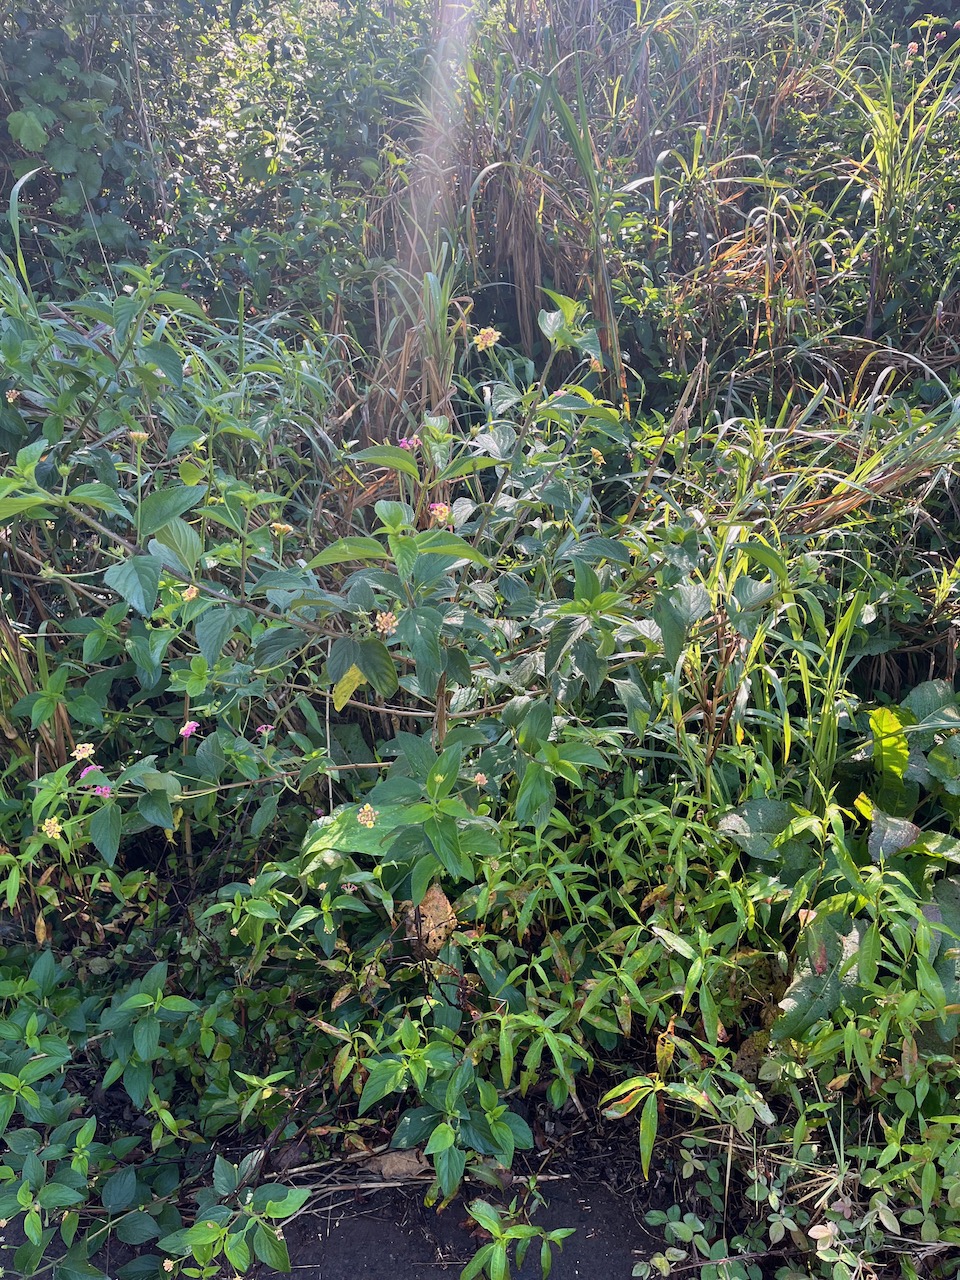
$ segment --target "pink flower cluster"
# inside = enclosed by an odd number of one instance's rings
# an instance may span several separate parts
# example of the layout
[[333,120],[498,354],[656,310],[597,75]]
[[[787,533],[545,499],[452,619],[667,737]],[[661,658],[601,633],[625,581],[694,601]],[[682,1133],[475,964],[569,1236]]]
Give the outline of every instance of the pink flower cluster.
[[[91,759],[94,749],[92,744],[80,743],[72,754],[76,760]],[[112,793],[112,787],[106,783],[93,786],[93,794],[100,798],[108,798]],[[79,778],[80,782],[91,773],[102,774],[101,767],[92,761],[80,771]]]

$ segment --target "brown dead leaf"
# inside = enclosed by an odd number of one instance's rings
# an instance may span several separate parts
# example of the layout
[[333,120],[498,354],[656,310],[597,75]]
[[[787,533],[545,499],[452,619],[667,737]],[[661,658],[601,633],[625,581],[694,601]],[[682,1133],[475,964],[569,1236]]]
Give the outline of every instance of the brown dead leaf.
[[37,915],[34,929],[36,940],[39,946],[43,947],[47,940],[48,936],[48,931],[45,920],[41,914]]
[[420,1151],[414,1149],[410,1150],[389,1150],[373,1157],[363,1165],[365,1169],[377,1174],[385,1180],[398,1181],[418,1178],[429,1172],[429,1165]]
[[437,885],[431,885],[418,907],[409,902],[402,904],[401,920],[404,926],[405,937],[417,959],[435,959],[457,924],[456,915],[448,898]]

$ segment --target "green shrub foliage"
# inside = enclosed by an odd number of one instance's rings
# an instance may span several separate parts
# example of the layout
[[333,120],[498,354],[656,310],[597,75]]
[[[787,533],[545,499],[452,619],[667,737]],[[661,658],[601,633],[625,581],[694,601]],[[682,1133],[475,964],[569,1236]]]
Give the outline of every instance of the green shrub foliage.
[[[420,1149],[429,1167],[427,1201],[443,1207],[466,1185],[494,1194],[533,1143],[538,1108],[592,1113],[636,1133],[640,1174],[673,1173],[677,1200],[649,1212],[664,1242],[636,1275],[696,1269],[708,1280],[878,1275],[954,1275],[960,1232],[957,1041],[960,1001],[960,702],[955,687],[958,463],[953,156],[955,53],[931,26],[910,51],[829,6],[801,20],[774,9],[733,24],[729,5],[612,14],[583,47],[588,14],[485,15],[460,47],[422,11],[117,5],[98,15],[22,7],[2,22],[10,214],[0,288],[0,1216],[18,1232],[16,1275],[93,1276],[108,1238],[129,1247],[122,1280],[288,1266],[281,1223],[315,1203],[307,1165],[347,1150]],[[489,1236],[463,1274],[499,1277],[539,1239],[544,1270],[567,1233],[531,1225],[520,1196],[508,1208],[475,1197],[469,1211]],[[179,87],[163,123],[141,114],[162,73]]]

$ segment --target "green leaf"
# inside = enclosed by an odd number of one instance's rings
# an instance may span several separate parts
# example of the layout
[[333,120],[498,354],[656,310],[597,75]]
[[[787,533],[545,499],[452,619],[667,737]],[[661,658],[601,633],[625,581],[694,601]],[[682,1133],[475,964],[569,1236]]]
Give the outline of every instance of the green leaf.
[[[188,575],[192,575],[202,554],[202,545],[199,535],[195,529],[181,518],[175,517],[163,525],[149,545],[148,549],[152,555],[170,564],[172,568],[182,570]],[[174,558],[171,564],[170,552]]]
[[566,615],[560,617],[551,629],[547,643],[544,661],[545,674],[550,674],[556,670],[564,654],[574,645],[576,641],[589,632],[592,625],[592,619],[587,616],[574,616]]
[[359,1105],[359,1114],[363,1114],[383,1098],[405,1088],[407,1076],[407,1069],[403,1061],[387,1060],[373,1065],[363,1089]]
[[651,1092],[644,1103],[640,1119],[639,1132],[641,1163],[644,1178],[648,1178],[658,1127],[658,1101],[656,1092]]
[[133,556],[107,570],[104,574],[104,583],[113,590],[142,615],[149,616],[153,611],[157,597],[161,567],[160,562],[150,556]]
[[151,791],[139,798],[137,804],[138,811],[145,820],[152,825],[160,827],[166,830],[171,830],[174,826],[173,815],[168,795],[163,791]]
[[387,500],[381,500],[376,503],[374,508],[377,516],[381,521],[385,529],[391,533],[399,533],[413,526],[414,520],[414,513],[412,508],[406,503]]
[[205,484],[192,486],[174,486],[152,493],[144,499],[139,508],[138,525],[141,537],[148,537],[156,533],[171,520],[182,515],[200,502],[207,490]]
[[286,1243],[263,1225],[258,1225],[254,1234],[253,1241],[254,1251],[258,1259],[275,1270],[286,1272],[290,1271],[290,1261]]
[[439,1152],[435,1159],[435,1167],[438,1180],[445,1199],[453,1196],[461,1183],[466,1163],[466,1153],[453,1145]]
[[113,867],[118,852],[122,828],[122,817],[117,804],[110,802],[104,804],[93,814],[90,824],[90,839],[109,867]]
[[101,1191],[101,1200],[104,1207],[109,1213],[118,1213],[132,1206],[135,1200],[137,1188],[136,1171],[131,1167],[127,1167],[109,1177]]
[[502,1231],[502,1221],[499,1213],[494,1206],[482,1199],[478,1199],[469,1203],[468,1212],[483,1229],[493,1236],[499,1236]]
[[356,459],[401,472],[409,476],[416,481],[420,480],[419,470],[410,451],[395,446],[383,445],[368,448],[352,456]]
[[78,486],[70,491],[68,496],[71,503],[106,511],[119,516],[128,521],[130,520],[129,512],[116,491],[106,484],[99,482],[94,482]]
[[215,604],[206,610],[194,623],[194,631],[198,648],[211,667],[222,657],[225,644],[244,616],[244,611],[233,606],[222,604]]
[[388,556],[384,546],[374,538],[366,537],[352,536],[337,540],[307,563],[306,568],[310,569],[321,566],[349,563],[358,561],[384,559]]
[[131,1245],[139,1245],[155,1239],[160,1235],[160,1229],[153,1217],[143,1211],[124,1215],[116,1227],[116,1234],[122,1242]]
[[388,649],[378,638],[370,636],[363,639],[357,645],[356,664],[375,690],[384,698],[390,697],[398,689],[399,681],[395,665]]
[[220,1197],[227,1197],[236,1190],[239,1179],[237,1167],[218,1154],[215,1158],[213,1177],[214,1189]]
[[152,297],[151,307],[165,307],[176,313],[187,314],[198,320],[206,321],[207,317],[201,306],[195,300],[177,292],[165,291],[159,291]]
[[909,749],[906,735],[900,718],[892,708],[882,707],[870,714],[870,725],[874,740],[873,756],[876,767],[883,775],[902,780],[908,763]]
[[536,762],[528,762],[517,794],[516,805],[516,819],[522,825],[532,824],[538,827],[544,826],[548,820],[554,797],[554,790],[542,765]]
[[868,851],[872,860],[878,863],[882,858],[887,858],[916,843],[922,833],[919,827],[906,819],[892,817],[874,806],[872,812],[871,824],[868,840]]
[[[771,1037],[775,1042],[785,1039],[801,1040],[821,1020],[829,1019],[844,1001],[846,991],[855,985],[856,961],[859,944],[858,932],[851,922],[837,916],[817,916],[804,932],[807,953],[796,969],[794,979],[780,1003],[781,1013],[771,1027]],[[838,924],[842,924],[845,931],[841,934]]]
[[36,114],[28,110],[18,110],[8,114],[6,120],[8,131],[15,142],[26,151],[40,152],[49,141],[49,135]]
[[249,1247],[243,1235],[239,1234],[233,1234],[228,1237],[224,1244],[224,1252],[227,1260],[241,1275],[250,1267],[251,1255]]
[[134,1028],[134,1046],[137,1053],[144,1062],[151,1062],[158,1056],[160,1029],[159,1019],[151,1015],[139,1019]]
[[286,1219],[299,1211],[310,1197],[311,1192],[310,1188],[294,1188],[282,1186],[271,1188],[271,1195],[275,1198],[268,1198],[262,1211],[266,1216],[278,1220]]
[[445,1150],[454,1144],[456,1135],[451,1125],[446,1122],[442,1122],[434,1129],[423,1153],[428,1156],[433,1155]]
[[415,539],[418,554],[435,554],[448,556],[458,559],[465,559],[489,568],[489,560],[461,537],[447,530],[437,529],[425,531],[417,535]]
[[183,383],[183,366],[181,358],[176,349],[168,343],[160,341],[150,341],[141,348],[141,355],[145,364],[152,365],[160,370],[168,381],[179,388]]

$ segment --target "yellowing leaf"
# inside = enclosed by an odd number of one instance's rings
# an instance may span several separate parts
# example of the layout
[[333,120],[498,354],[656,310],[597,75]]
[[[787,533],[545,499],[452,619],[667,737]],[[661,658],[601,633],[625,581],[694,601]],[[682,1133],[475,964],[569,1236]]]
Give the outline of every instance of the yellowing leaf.
[[352,664],[334,686],[333,693],[333,699],[334,707],[338,712],[342,710],[358,688],[366,682],[365,676],[356,664]]

